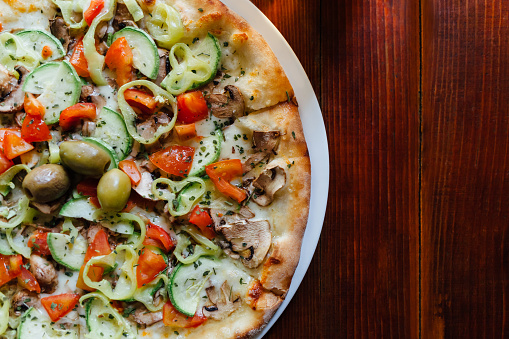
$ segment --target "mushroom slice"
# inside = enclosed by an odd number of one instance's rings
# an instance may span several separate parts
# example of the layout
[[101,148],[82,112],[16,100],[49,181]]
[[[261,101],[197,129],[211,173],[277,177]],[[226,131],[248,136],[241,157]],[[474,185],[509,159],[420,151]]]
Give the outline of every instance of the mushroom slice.
[[54,19],[50,19],[50,28],[52,35],[53,35],[62,42],[62,46],[63,46],[65,52],[67,53],[70,41],[70,39],[69,26],[67,25],[62,17],[55,17]]
[[253,142],[254,148],[260,151],[265,151],[270,152],[276,150],[279,144],[280,136],[281,135],[279,131],[266,131],[268,132],[260,131],[253,131]]
[[33,254],[30,257],[30,271],[34,276],[38,282],[41,288],[42,292],[50,294],[56,290],[58,283],[58,276],[54,266],[51,262],[37,255]]
[[158,48],[159,62],[160,64],[158,74],[156,80],[155,78],[155,82],[159,87],[163,80],[170,71],[170,69],[169,56],[168,58],[169,53],[166,49]]
[[233,294],[231,292],[230,287],[227,281],[222,284],[220,289],[213,286],[207,287],[206,291],[209,303],[203,307],[203,313],[206,317],[211,318],[216,320],[220,320],[226,317],[240,307],[241,303],[241,299],[239,295]]
[[274,194],[286,184],[286,174],[283,168],[277,165],[272,166],[270,164],[253,182],[252,184],[255,189],[252,200],[261,206],[266,206],[273,202]]
[[229,86],[225,86],[223,94],[212,94],[208,95],[205,99],[210,106],[211,112],[215,117],[220,118],[236,118],[240,117],[244,115],[245,105],[244,99],[242,94],[238,88],[232,85],[227,85]]
[[121,30],[127,26],[136,27],[138,27],[135,22],[126,5],[121,3],[118,3],[117,5],[115,17],[113,18],[112,25],[115,31]]
[[22,89],[25,78],[25,76],[30,72],[25,68],[21,66],[17,68],[19,74],[19,78],[16,82],[14,77],[11,77],[11,81],[7,82],[3,81],[1,85],[0,93],[1,92],[6,94],[0,98],[0,113],[15,113],[19,111],[23,108],[24,100],[24,93]]
[[216,226],[216,230],[222,233],[231,244],[231,250],[239,254],[242,262],[247,267],[254,268],[260,265],[270,248],[272,235],[269,222],[266,220],[242,220],[234,221],[228,224]]
[[133,316],[135,322],[141,325],[149,326],[152,325],[157,322],[161,321],[163,318],[163,314],[161,311],[157,312],[151,312],[148,310],[143,306],[138,306]]

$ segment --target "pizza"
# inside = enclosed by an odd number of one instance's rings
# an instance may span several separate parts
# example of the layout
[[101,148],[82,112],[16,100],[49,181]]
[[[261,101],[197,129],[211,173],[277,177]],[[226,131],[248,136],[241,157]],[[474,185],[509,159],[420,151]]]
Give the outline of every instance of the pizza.
[[249,338],[260,332],[284,300],[297,265],[309,210],[311,173],[309,156],[294,91],[283,69],[264,39],[242,18],[216,0],[2,0],[0,7],[0,338]]

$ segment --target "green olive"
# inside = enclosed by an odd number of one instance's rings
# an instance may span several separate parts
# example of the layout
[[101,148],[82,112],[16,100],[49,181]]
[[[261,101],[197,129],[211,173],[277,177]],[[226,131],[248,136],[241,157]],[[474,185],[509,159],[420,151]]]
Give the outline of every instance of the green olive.
[[129,177],[122,171],[118,169],[111,169],[102,176],[97,187],[97,196],[102,209],[110,211],[119,211],[124,208],[129,198],[131,190],[131,182]]
[[94,176],[100,176],[107,170],[111,162],[111,157],[106,151],[90,143],[82,141],[65,141],[60,144],[60,159],[63,164],[75,172],[85,175]]
[[33,201],[41,203],[45,203],[62,197],[66,193],[70,186],[70,179],[63,166],[55,164],[46,164],[35,168],[25,176],[22,185],[23,190],[28,198]]

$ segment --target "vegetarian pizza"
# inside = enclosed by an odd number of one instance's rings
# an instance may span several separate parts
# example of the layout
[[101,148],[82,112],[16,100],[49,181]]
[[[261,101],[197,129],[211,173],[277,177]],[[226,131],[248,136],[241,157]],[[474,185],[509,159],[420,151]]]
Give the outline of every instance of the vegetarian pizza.
[[296,99],[286,75],[265,41],[246,21],[216,0],[1,0],[0,13],[0,338],[250,338],[265,326],[285,298],[297,265],[309,209],[310,187],[310,163]]

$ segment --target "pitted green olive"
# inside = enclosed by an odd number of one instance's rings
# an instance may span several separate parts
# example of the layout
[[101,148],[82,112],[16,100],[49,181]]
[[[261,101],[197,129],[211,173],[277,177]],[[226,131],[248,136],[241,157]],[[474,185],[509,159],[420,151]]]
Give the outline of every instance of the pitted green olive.
[[102,176],[97,187],[97,196],[102,209],[110,211],[119,211],[124,208],[129,198],[131,190],[131,182],[129,177],[122,171],[118,169],[111,169]]
[[70,179],[63,166],[55,164],[46,164],[35,168],[27,174],[22,183],[23,190],[30,200],[41,203],[45,203],[62,197],[70,187]]
[[100,176],[107,170],[111,163],[111,159],[108,153],[104,150],[90,143],[82,141],[65,141],[60,144],[60,158],[62,163],[77,173],[92,176]]

